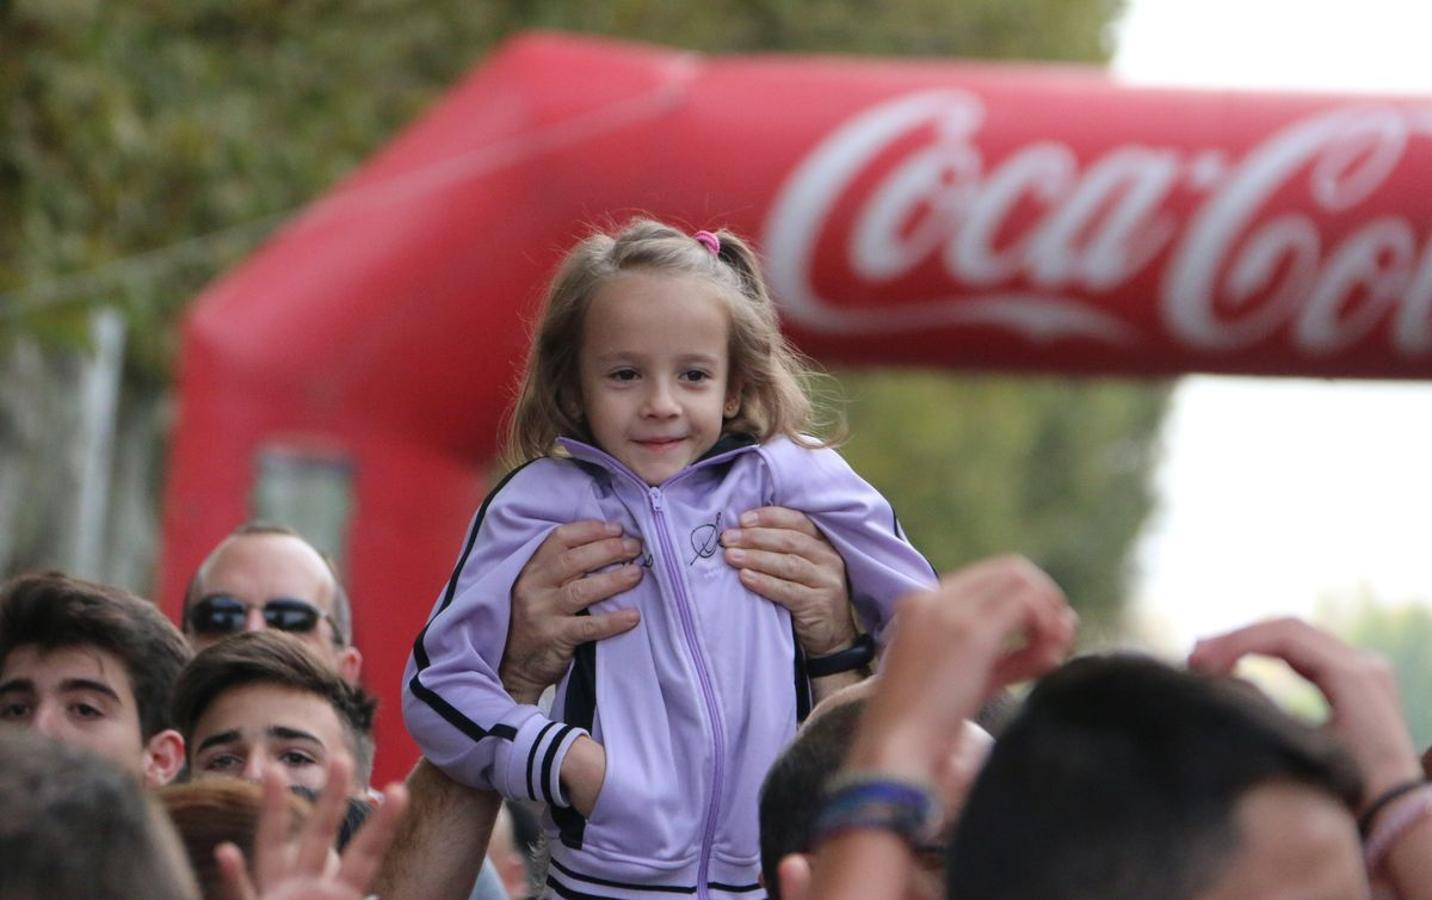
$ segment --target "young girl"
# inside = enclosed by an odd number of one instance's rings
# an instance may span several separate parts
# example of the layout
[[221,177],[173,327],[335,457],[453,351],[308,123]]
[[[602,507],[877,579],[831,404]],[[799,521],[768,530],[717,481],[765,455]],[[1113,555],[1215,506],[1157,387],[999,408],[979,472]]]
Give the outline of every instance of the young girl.
[[[691,234],[639,219],[614,236],[595,234],[572,249],[550,288],[515,408],[508,449],[524,463],[499,484],[478,509],[458,565],[413,651],[405,676],[404,719],[428,758],[462,783],[548,804],[549,897],[755,897],[760,894],[757,801],[761,780],[802,716],[807,677],[869,662],[857,649],[815,661],[800,658],[787,610],[746,590],[719,552],[718,535],[748,509],[777,504],[805,512],[843,555],[853,602],[869,631],[879,634],[899,597],[935,582],[930,566],[904,539],[891,507],[832,450],[803,433],[812,415],[797,354],[785,343],[752,250],[729,232]],[[622,635],[581,647],[557,690],[550,718],[535,706],[517,704],[503,691],[497,673],[507,637],[511,587],[530,556],[557,525],[588,518],[616,522],[643,541],[645,575],[634,589],[595,606],[593,612],[636,606],[641,624]]]

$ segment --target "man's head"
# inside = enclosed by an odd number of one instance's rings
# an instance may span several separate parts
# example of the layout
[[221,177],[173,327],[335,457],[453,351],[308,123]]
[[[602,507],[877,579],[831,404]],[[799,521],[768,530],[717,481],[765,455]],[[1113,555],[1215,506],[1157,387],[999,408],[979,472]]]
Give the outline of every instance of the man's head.
[[0,588],[0,725],[24,726],[60,741],[98,753],[156,786],[168,782],[183,764],[183,747],[178,734],[170,726],[170,702],[175,679],[192,652],[177,629],[149,602],[116,588],[51,573],[21,577]]
[[148,794],[130,774],[91,753],[20,731],[0,732],[0,896],[12,900],[83,900],[142,897],[158,900],[198,900],[199,893],[174,830]]
[[1186,673],[1144,657],[1112,656],[1077,659],[1042,679],[994,748],[969,797],[949,852],[949,893],[964,900],[1025,896],[1067,900],[1194,900],[1300,896],[1359,897],[1367,891],[1351,809],[1360,791],[1354,768],[1326,737],[1286,716],[1245,685]]
[[864,703],[863,698],[831,707],[818,717],[812,717],[768,771],[763,783],[759,803],[759,828],[763,883],[773,900],[782,900],[784,887],[778,874],[778,865],[789,855],[813,852],[815,822],[824,803],[826,785],[840,768],[853,740]]
[[270,629],[287,631],[302,640],[350,682],[356,683],[361,665],[361,654],[352,645],[352,619],[348,597],[332,564],[297,532],[280,526],[252,523],[240,526],[209,554],[190,581],[184,601],[184,631],[200,651],[232,633]]
[[[773,764],[763,783],[759,805],[759,816],[762,880],[772,900],[802,900],[809,896],[810,856],[814,851],[814,827],[824,802],[827,785],[841,768],[854,740],[860,718],[877,679],[870,679],[833,694],[814,709],[794,741]],[[957,814],[959,801],[981,765],[991,743],[988,733],[975,723],[967,723],[964,732],[951,750],[947,768],[938,787],[944,801],[950,805],[946,816]],[[908,900],[935,900],[943,895],[943,860],[938,853],[922,853],[904,896]],[[988,703],[980,714],[981,723],[1004,707]]]
[[268,766],[280,766],[291,784],[317,790],[324,786],[327,759],[342,753],[353,761],[352,793],[362,793],[369,780],[373,760],[372,720],[376,703],[361,689],[343,680],[329,665],[295,637],[270,630],[239,634],[201,651],[179,676],[174,695],[174,719],[186,742],[191,773],[196,778],[211,774],[235,775],[257,781]]

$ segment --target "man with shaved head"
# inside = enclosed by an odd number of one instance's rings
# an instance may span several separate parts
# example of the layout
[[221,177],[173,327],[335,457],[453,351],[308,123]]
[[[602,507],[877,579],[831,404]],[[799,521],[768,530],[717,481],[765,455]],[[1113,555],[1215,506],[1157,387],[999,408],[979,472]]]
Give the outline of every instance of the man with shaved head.
[[199,651],[234,633],[272,629],[286,631],[305,643],[350,683],[358,682],[363,656],[353,644],[351,605],[334,565],[296,531],[283,526],[254,522],[243,524],[218,544],[202,562],[186,590],[183,617],[184,632]]

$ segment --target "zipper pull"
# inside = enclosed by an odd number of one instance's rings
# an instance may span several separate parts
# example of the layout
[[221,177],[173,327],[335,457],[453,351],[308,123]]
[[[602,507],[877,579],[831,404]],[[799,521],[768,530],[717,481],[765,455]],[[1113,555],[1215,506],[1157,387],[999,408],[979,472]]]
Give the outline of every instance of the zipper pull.
[[659,488],[653,487],[649,489],[649,498],[651,507],[655,511],[661,511],[663,508],[663,497]]

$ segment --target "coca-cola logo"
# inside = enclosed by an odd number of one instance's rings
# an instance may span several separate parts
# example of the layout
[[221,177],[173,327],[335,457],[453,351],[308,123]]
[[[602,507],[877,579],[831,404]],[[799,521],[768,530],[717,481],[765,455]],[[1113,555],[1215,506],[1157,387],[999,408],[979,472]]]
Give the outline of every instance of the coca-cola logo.
[[[1359,342],[1385,321],[1392,348],[1406,357],[1432,353],[1432,255],[1394,198],[1371,202],[1402,164],[1414,139],[1432,134],[1432,109],[1367,103],[1325,110],[1285,125],[1233,161],[1225,150],[1123,145],[1101,151],[1082,164],[1072,147],[1055,140],[1029,141],[990,166],[976,141],[987,114],[980,98],[951,88],[901,96],[861,112],[828,135],[794,170],[776,197],[763,234],[771,282],[787,319],[815,332],[852,335],[908,332],[942,326],[979,325],[1004,329],[1036,341],[1076,337],[1122,346],[1138,343],[1141,330],[1100,303],[1163,262],[1157,278],[1157,322],[1165,334],[1191,349],[1216,352],[1248,348],[1284,329],[1303,355],[1330,355]],[[875,292],[936,259],[948,282],[937,296],[872,307],[835,303],[815,286],[816,246],[837,227],[844,229],[843,256],[850,275]],[[1319,226],[1326,218],[1353,214],[1362,216],[1330,241]],[[1271,202],[1295,186],[1302,203]],[[848,221],[834,222],[838,203],[854,210]],[[1017,205],[1024,220],[1011,238]]]

